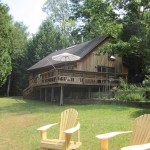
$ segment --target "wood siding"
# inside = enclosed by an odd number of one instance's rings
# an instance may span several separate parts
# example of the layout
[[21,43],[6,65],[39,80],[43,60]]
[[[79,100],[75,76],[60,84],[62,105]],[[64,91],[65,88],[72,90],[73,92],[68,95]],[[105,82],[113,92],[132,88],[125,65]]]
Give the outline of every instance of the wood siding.
[[97,51],[97,49],[94,50],[94,51],[90,53],[81,60],[78,62],[77,63],[77,67],[74,68],[74,70],[88,71],[93,72],[97,72],[97,66],[102,66],[113,67],[115,68],[115,72],[118,73],[123,73],[123,70],[125,70],[126,74],[127,72],[127,67],[126,69],[123,69],[124,66],[122,64],[122,58],[117,56],[116,54],[115,58],[116,56],[116,60],[113,61],[109,59],[108,54],[103,55],[99,56],[95,54]]

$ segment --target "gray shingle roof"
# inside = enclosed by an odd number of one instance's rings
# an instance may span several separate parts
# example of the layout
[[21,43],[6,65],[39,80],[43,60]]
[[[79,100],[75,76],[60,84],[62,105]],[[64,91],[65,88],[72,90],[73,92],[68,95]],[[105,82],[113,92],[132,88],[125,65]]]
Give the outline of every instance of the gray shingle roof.
[[90,41],[75,45],[72,46],[61,50],[56,51],[50,54],[32,66],[27,70],[29,71],[34,70],[36,69],[43,68],[53,65],[55,65],[60,64],[65,62],[61,62],[52,60],[52,56],[54,56],[65,52],[73,54],[79,56],[81,59],[94,49],[95,47],[99,45],[104,41],[109,38],[109,35],[105,35],[105,36],[95,38],[91,40]]

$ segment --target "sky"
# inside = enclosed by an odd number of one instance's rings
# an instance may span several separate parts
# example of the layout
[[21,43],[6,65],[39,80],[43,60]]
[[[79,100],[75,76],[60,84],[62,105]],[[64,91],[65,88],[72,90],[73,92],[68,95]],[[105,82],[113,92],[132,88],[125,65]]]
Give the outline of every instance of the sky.
[[2,3],[8,5],[10,9],[9,12],[13,18],[14,22],[15,21],[23,22],[28,28],[28,30],[31,34],[35,34],[38,30],[38,29],[42,22],[46,17],[46,13],[42,12],[42,7],[44,3],[47,0],[1,0]]

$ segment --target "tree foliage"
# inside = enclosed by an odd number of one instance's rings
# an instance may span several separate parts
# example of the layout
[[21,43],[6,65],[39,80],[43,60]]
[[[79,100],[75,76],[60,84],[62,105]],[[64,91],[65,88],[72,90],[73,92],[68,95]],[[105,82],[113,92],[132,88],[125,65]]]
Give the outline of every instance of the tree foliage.
[[43,7],[43,11],[47,13],[48,18],[51,18],[52,23],[53,23],[56,28],[59,33],[60,31],[60,37],[62,41],[62,47],[67,47],[73,44],[74,38],[71,34],[71,33],[75,27],[75,23],[72,17],[72,5],[71,1],[67,0],[47,0],[44,5]]
[[12,63],[11,81],[10,89],[11,95],[20,95],[22,94],[22,90],[27,86],[26,80],[27,80],[26,74],[27,75],[26,71],[27,67],[27,63],[25,62],[28,62],[27,53],[27,46],[28,36],[27,27],[21,22],[15,22],[13,27],[12,36],[11,48],[12,50],[10,54],[11,59]]
[[111,5],[108,1],[98,0],[85,0],[84,3],[80,9],[78,9],[75,16],[80,17],[85,24],[82,28],[82,33],[84,36],[84,38],[89,39],[93,38],[97,36],[101,36],[108,33],[109,34],[116,38],[120,32],[122,28],[122,23],[121,25],[118,21],[118,15],[116,14],[115,13]]
[[0,5],[0,61],[1,59],[0,64],[0,86],[2,86],[5,82],[7,78],[7,77],[11,72],[11,58],[9,54],[10,50],[11,51],[10,47],[11,49],[11,41],[12,25],[11,18],[8,13],[8,9],[9,10],[7,6],[2,4],[1,2]]
[[70,17],[70,8],[67,0],[60,0],[62,1],[58,0],[47,0],[44,5],[43,7],[43,11],[47,13],[48,16],[51,16],[53,23],[57,23],[58,27],[65,19]]
[[[117,49],[114,45],[114,48],[116,48],[116,52],[120,53],[124,56],[126,56],[128,59],[130,63],[132,71],[134,69],[135,69],[134,74],[144,73],[148,72],[147,67],[149,68],[150,66],[149,61],[148,61],[150,57],[150,43],[149,39],[150,33],[150,2],[147,0],[140,1],[134,0],[120,1],[114,0],[114,5],[117,6],[123,10],[124,12],[123,19],[122,17],[121,23],[123,24],[123,28],[122,32],[120,36],[120,43],[118,43],[115,45],[119,48]],[[140,67],[137,67],[136,70],[134,64],[138,64],[136,65]],[[123,49],[121,52],[118,51],[123,47],[124,51]]]
[[60,34],[54,26],[51,20],[51,18],[47,18],[42,24],[39,29],[39,31],[33,37],[29,42],[28,47],[28,52],[27,56],[30,64],[28,65],[30,66],[32,65],[46,56],[50,53],[51,53],[55,50],[57,50],[61,48],[62,44],[61,36]]
[[83,5],[77,11],[75,15],[78,18],[82,18],[85,25],[81,27],[82,33],[86,39],[106,34],[110,34],[113,38],[111,40],[109,44],[105,45],[103,49],[101,49],[100,53],[112,52],[121,55],[127,59],[129,64],[130,70],[134,70],[132,75],[134,76],[135,74],[144,73],[148,72],[148,68],[150,68],[149,55],[150,57],[150,40],[149,42],[150,36],[150,2],[147,0],[105,0],[84,0]]

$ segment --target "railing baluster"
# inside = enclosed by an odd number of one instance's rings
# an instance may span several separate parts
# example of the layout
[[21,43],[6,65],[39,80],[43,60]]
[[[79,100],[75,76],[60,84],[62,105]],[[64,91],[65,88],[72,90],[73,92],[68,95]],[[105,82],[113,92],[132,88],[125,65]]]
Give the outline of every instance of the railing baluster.
[[[105,85],[108,83],[104,81],[110,80],[107,76],[108,74],[109,73],[92,72],[81,71],[71,70],[66,70],[58,69],[56,70],[51,70],[47,72],[43,73],[42,73],[40,78],[37,77],[33,78],[29,81],[29,85],[37,86],[45,84],[61,83],[70,84],[86,84],[101,85]],[[125,80],[127,76],[127,74],[121,74],[113,73],[115,74],[110,74],[112,79],[111,78],[111,85],[113,85],[118,84],[119,78],[121,75]]]

